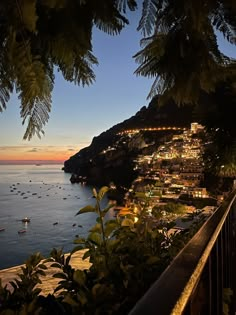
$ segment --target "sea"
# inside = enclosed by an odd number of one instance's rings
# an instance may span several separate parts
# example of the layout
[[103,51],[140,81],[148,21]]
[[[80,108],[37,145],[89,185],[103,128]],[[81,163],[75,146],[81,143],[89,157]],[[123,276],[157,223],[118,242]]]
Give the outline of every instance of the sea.
[[[40,252],[44,257],[48,257],[53,248],[62,249],[65,253],[70,251],[75,246],[73,242],[77,237],[86,237],[90,228],[95,224],[96,216],[94,213],[87,213],[76,216],[76,213],[83,207],[90,204],[94,205],[95,201],[92,195],[92,187],[80,184],[70,184],[70,174],[62,172],[63,165],[56,164],[44,165],[39,165],[0,165],[0,269],[7,268],[24,263],[27,258],[33,253]],[[30,222],[21,222],[24,217],[30,218]],[[17,233],[22,230],[27,230],[23,233]],[[104,203],[108,202],[104,199]]]

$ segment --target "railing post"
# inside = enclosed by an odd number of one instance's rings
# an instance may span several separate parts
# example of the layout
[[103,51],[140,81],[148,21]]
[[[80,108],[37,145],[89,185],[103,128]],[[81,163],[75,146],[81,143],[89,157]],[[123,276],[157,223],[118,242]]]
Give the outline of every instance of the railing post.
[[228,198],[225,204],[218,208],[194,236],[186,245],[183,250],[179,253],[160,277],[151,287],[131,311],[129,315],[141,315],[145,314],[152,315],[168,315],[172,314],[179,315],[223,315],[223,298],[224,288],[231,288],[234,294],[230,308],[229,315],[236,315],[236,200],[235,190]]
[[217,240],[212,250],[211,257],[211,288],[212,286],[211,295],[211,301],[212,315],[222,315],[222,303],[223,298],[222,285],[223,287],[222,278],[222,265],[221,254],[222,256],[220,245],[221,247],[221,242],[219,243],[220,239],[217,239]]
[[236,202],[234,202],[232,206],[231,213],[231,233],[230,237],[231,241],[231,271],[232,287],[231,287],[233,292],[232,305],[231,313],[229,314],[235,315],[236,313],[236,269],[235,271],[236,265]]

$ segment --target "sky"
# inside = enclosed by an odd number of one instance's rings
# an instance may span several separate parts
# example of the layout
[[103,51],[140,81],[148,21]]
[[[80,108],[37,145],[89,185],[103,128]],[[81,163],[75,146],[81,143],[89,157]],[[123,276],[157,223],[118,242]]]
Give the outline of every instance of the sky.
[[[61,75],[57,72],[52,98],[52,108],[49,121],[44,129],[45,135],[40,139],[35,137],[29,141],[22,140],[26,126],[22,126],[20,115],[20,104],[15,93],[11,98],[5,111],[0,114],[0,164],[15,163],[30,163],[30,161],[41,161],[45,162],[54,161],[63,162],[84,147],[88,146],[91,142],[93,137],[119,123],[133,115],[143,106],[148,104],[147,96],[153,80],[137,76],[133,73],[138,66],[132,57],[140,48],[141,34],[136,31],[140,15],[140,10],[129,14],[130,24],[123,29],[120,35],[111,36],[95,29],[93,35],[93,52],[100,64],[94,68],[96,76],[96,82],[88,87],[80,87],[65,81]],[[219,45],[222,51],[228,55],[236,58],[236,47],[226,43],[219,35]]]

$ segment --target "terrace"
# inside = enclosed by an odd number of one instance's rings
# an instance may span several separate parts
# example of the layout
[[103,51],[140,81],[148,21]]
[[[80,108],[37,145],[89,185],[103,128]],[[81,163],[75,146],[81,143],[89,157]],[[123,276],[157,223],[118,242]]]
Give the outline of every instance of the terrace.
[[[225,314],[234,315],[236,310],[236,272],[235,268],[236,264],[236,190],[228,198],[214,213],[205,223],[178,255],[160,277],[146,293],[136,305],[130,313],[130,315],[141,315],[145,314],[152,315],[156,314],[165,315],[173,314],[206,315],[220,315]],[[231,303],[227,302],[231,294]]]

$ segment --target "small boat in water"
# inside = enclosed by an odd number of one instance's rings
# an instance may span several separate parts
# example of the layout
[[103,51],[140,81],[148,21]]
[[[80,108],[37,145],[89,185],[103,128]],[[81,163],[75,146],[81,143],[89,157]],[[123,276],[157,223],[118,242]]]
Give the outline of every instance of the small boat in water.
[[30,220],[28,217],[26,217],[21,220],[23,223],[27,223],[31,221]]
[[26,230],[24,229],[21,230],[20,231],[19,229],[18,234],[22,234],[26,232]]
[[6,231],[5,230],[5,228],[0,228],[0,232]]

